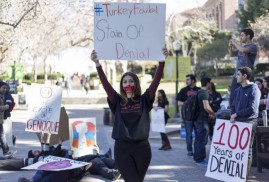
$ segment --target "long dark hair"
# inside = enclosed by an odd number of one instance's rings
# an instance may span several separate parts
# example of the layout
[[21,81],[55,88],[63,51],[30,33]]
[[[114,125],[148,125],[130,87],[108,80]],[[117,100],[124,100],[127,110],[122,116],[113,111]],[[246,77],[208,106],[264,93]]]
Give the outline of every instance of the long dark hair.
[[211,84],[211,89],[212,93],[216,93],[216,88],[214,83],[212,81]]
[[166,94],[163,89],[159,89],[161,90],[158,90],[158,92],[161,96],[160,99],[157,99],[158,104],[168,103],[167,102],[168,100]]
[[[134,93],[134,97],[141,96],[141,88],[139,79],[137,75],[131,72],[127,72],[123,74],[120,81],[120,94],[123,100],[126,102],[128,101],[127,95],[123,88],[123,78],[128,75],[129,76],[130,76],[134,79],[135,87]],[[132,97],[131,99],[133,99]]]

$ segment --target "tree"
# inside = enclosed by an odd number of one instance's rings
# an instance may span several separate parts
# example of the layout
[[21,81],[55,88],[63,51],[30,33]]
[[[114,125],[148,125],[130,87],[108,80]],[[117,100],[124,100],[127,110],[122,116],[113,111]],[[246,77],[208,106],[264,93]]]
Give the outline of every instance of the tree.
[[228,52],[228,41],[230,40],[231,36],[231,32],[224,30],[220,30],[222,31],[217,31],[213,33],[213,35],[214,39],[211,41],[202,46],[202,47],[198,49],[197,54],[201,62],[206,61],[206,62],[213,61],[214,65],[214,68],[216,72],[216,76],[218,76],[218,72],[220,60],[226,56]]
[[266,14],[269,9],[269,1],[267,0],[247,0],[246,2],[246,6],[242,5],[240,5],[239,10],[237,13],[237,15],[240,21],[239,24],[239,28],[243,29],[244,28],[249,27],[251,23],[255,22],[256,19],[262,15]]
[[268,33],[269,29],[268,25],[269,23],[269,14],[267,11],[267,13],[263,15],[258,18],[257,18],[255,22],[250,24],[255,34],[253,41],[257,43],[259,47],[259,50],[264,52],[268,57],[269,55],[269,37]]
[[26,17],[30,17],[29,14],[34,11],[35,11],[35,7],[37,6],[37,2],[31,1],[30,0],[26,1],[19,1],[19,2],[15,0],[2,0],[4,1],[0,1],[0,51],[0,64],[4,59],[6,54],[11,45],[15,44],[17,41],[12,39],[12,36],[13,38],[15,32],[14,31],[22,22]]
[[[20,56],[23,55],[22,52],[26,52],[38,59],[42,58],[44,65],[44,71],[46,75],[46,60],[49,55],[57,53],[67,48],[76,46],[81,47],[92,46],[92,29],[93,15],[91,9],[93,5],[93,1],[81,0],[80,1],[74,0],[63,1],[45,0],[26,1],[20,0],[14,0],[10,1],[5,1],[5,6],[1,6],[1,11],[5,13],[0,14],[0,23],[6,27],[0,31],[0,35],[8,35],[0,49],[3,60],[7,61],[18,60],[18,62],[22,61]],[[9,19],[5,17],[16,17],[17,14],[23,14],[18,18]],[[20,11],[18,11],[18,7],[21,7]],[[11,14],[15,16],[7,16]]]

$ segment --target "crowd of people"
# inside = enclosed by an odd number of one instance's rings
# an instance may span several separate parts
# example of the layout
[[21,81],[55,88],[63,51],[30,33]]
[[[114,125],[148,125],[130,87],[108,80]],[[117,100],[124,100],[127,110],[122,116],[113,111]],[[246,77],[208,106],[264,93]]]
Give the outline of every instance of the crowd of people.
[[[229,45],[230,49],[229,50],[230,56],[237,56],[236,68],[232,80],[227,97],[229,100],[229,105],[227,109],[229,110],[229,118],[231,123],[238,122],[251,123],[253,127],[250,143],[247,172],[247,176],[250,177],[250,169],[251,165],[255,166],[256,162],[256,156],[251,154],[256,152],[254,138],[257,125],[262,125],[262,123],[258,123],[258,118],[261,117],[263,111],[268,112],[269,106],[268,84],[269,78],[268,76],[261,78],[256,78],[254,84],[254,79],[253,68],[257,53],[257,46],[251,41],[254,36],[254,32],[250,29],[243,29],[240,35],[242,45],[238,43],[234,40],[230,40]],[[201,78],[201,88],[196,87],[196,79],[194,75],[190,74],[186,76],[186,87],[181,89],[177,96],[178,105],[182,106],[186,100],[195,94],[197,94],[199,109],[199,114],[198,118],[192,121],[185,120],[183,119],[184,126],[186,129],[186,135],[187,155],[192,156],[195,162],[199,165],[207,166],[205,147],[208,141],[212,139],[216,117],[217,117],[216,113],[221,109],[221,103],[223,99],[220,93],[216,91],[215,85],[210,78],[205,77]],[[193,129],[195,134],[195,140],[193,144]]]
[[[118,93],[110,84],[105,74],[99,61],[97,52],[93,50],[91,54],[91,59],[96,65],[97,72],[104,89],[107,94],[107,101],[112,113],[114,114],[114,124],[112,132],[112,137],[115,141],[114,148],[114,156],[115,162],[111,157],[111,151],[104,155],[91,155],[82,157],[74,160],[87,161],[91,164],[83,168],[70,171],[68,173],[37,171],[32,180],[33,181],[48,181],[56,178],[62,181],[68,180],[70,176],[80,178],[88,172],[95,174],[99,174],[109,179],[113,180],[117,179],[121,176],[127,182],[143,182],[152,157],[151,148],[149,141],[150,121],[149,113],[153,108],[156,92],[157,91],[157,100],[158,106],[164,109],[165,125],[169,117],[168,113],[169,103],[164,90],[157,90],[162,77],[165,64],[165,60],[160,60],[153,80],[144,93],[142,93],[138,76],[131,72],[127,72],[122,75],[120,82],[120,88]],[[254,63],[257,53],[257,47],[252,41],[254,34],[251,29],[243,29],[240,35],[242,45],[234,40],[230,40],[229,45],[229,52],[231,56],[237,56],[236,68],[231,83],[228,97],[230,114],[229,118],[231,123],[240,122],[251,123],[253,127],[250,143],[247,173],[249,175],[249,171],[252,164],[252,158],[253,144],[258,117],[262,111],[269,110],[269,100],[268,87],[269,77],[257,78],[254,83],[253,71]],[[217,113],[221,108],[221,103],[223,99],[220,93],[216,91],[216,87],[211,78],[207,77],[200,78],[201,88],[196,86],[197,80],[195,74],[188,74],[186,77],[186,87],[181,89],[176,98],[177,103],[181,108],[187,100],[193,95],[197,95],[198,110],[197,118],[191,121],[183,118],[183,123],[186,130],[186,143],[187,155],[193,157],[193,159],[198,165],[207,166],[206,155],[206,147],[208,140],[212,140],[215,122],[217,117]],[[6,85],[0,81],[0,121],[0,140],[5,157],[11,154],[5,140],[2,124],[4,119],[4,112],[10,108],[6,98]],[[71,158],[67,150],[61,149],[61,143],[56,148],[52,148],[47,151],[29,151],[27,159],[21,164],[25,166],[38,160],[40,156],[52,155]],[[168,136],[164,133],[160,133],[162,144],[159,150],[170,150],[172,149]],[[81,85],[87,92],[88,86],[82,79]],[[162,52],[166,58],[168,54],[167,49],[163,48]],[[21,178],[21,182],[28,179]]]

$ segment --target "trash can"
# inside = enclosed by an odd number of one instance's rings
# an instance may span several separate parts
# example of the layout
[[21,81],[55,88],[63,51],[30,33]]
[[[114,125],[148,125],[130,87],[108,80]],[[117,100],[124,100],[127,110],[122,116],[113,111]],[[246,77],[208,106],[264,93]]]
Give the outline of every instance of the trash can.
[[[186,128],[184,127],[180,129],[179,134],[181,139],[186,139]],[[192,136],[194,138],[195,138],[195,134],[193,129]]]
[[110,123],[110,112],[111,112],[110,108],[106,107],[104,107],[103,110],[104,110],[103,117],[103,124],[105,125],[109,125]]
[[113,126],[114,124],[114,115],[111,111],[109,107],[104,107],[103,110],[104,108],[103,123],[104,125],[108,125]]
[[21,105],[25,105],[26,103],[26,98],[25,94],[19,94],[18,97],[18,104]]

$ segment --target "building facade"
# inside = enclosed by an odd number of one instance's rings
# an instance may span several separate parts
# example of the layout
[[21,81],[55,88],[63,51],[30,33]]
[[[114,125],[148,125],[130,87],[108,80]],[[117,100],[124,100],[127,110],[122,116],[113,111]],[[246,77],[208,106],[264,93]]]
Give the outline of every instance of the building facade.
[[207,18],[213,21],[215,21],[216,24],[219,29],[227,29],[233,32],[236,32],[238,29],[238,19],[236,16],[236,10],[237,12],[239,8],[239,4],[243,4],[245,2],[241,0],[209,0],[203,5],[202,9],[203,8]]

